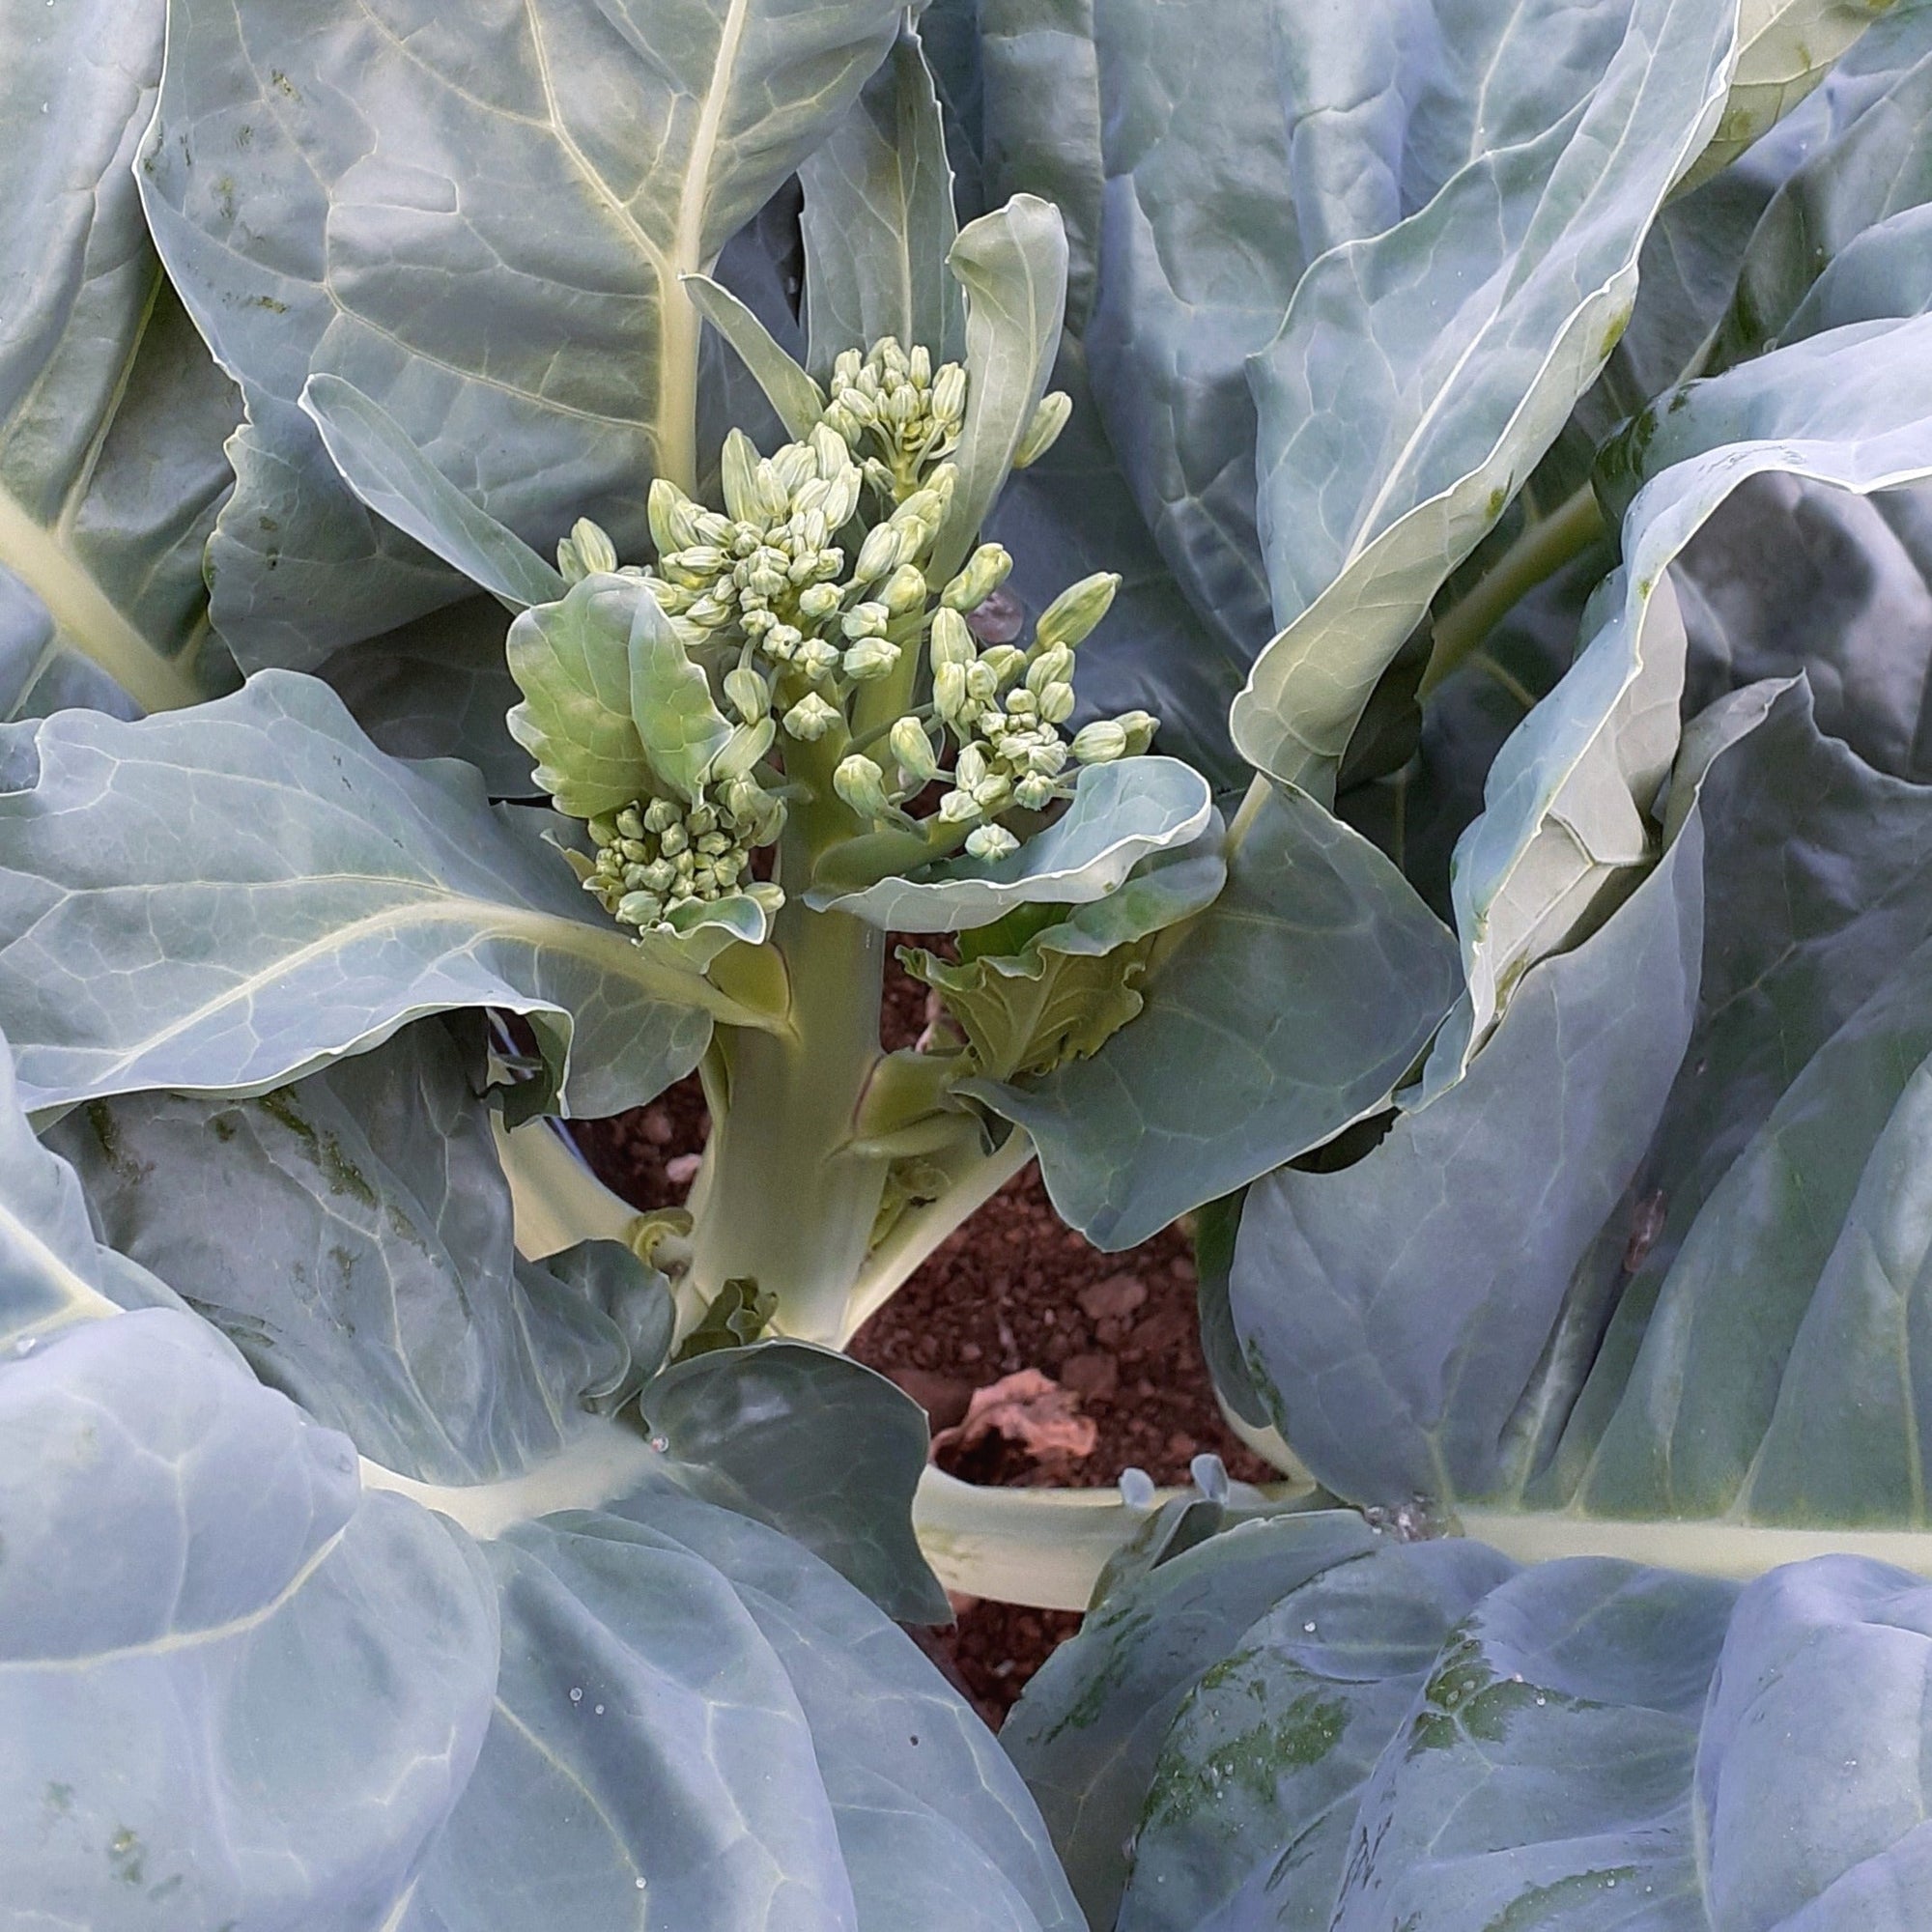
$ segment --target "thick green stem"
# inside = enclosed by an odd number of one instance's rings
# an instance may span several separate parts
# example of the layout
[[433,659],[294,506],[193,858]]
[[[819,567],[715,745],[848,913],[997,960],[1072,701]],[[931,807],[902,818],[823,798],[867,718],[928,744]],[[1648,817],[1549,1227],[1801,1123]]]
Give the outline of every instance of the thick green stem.
[[[723,1114],[714,1116],[702,1214],[695,1233],[691,1285],[708,1301],[729,1278],[751,1277],[779,1298],[775,1325],[781,1333],[835,1345],[842,1333],[847,1293],[865,1262],[890,1161],[852,1149],[857,1110],[880,1052],[878,1030],[887,936],[845,915],[812,912],[795,895],[779,912],[772,939],[784,957],[792,987],[792,1030],[784,1036],[735,1031],[725,1049],[729,1092]],[[788,838],[787,861],[808,858]]]
[[1525,529],[1482,579],[1435,624],[1431,656],[1418,688],[1418,697],[1426,698],[1482,643],[1498,621],[1526,594],[1605,537],[1606,525],[1591,486],[1584,484],[1548,516]]

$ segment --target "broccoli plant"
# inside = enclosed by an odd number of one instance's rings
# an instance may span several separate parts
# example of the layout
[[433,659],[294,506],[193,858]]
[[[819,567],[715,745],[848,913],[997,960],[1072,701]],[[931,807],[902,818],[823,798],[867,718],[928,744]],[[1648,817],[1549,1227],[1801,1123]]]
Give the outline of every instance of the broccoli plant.
[[[1827,0],[1305,7],[1215,0],[534,0],[513,9],[386,0],[0,0],[8,253],[0,292],[0,1922],[331,1932],[885,1932],[1923,1926],[1926,1112],[1932,444],[1932,8]],[[1032,1160],[1065,1221],[1111,1249],[1195,1216],[1204,1347],[1226,1415],[1281,1481],[992,1492],[930,1469],[923,1413],[843,1350],[937,1246]],[[946,1588],[1093,1612],[993,1739],[898,1626],[945,1621]],[[697,1074],[713,1125],[686,1208],[639,1213],[598,1183],[563,1133]],[[884,1045],[881,986],[894,953],[935,1002],[916,1048]]]

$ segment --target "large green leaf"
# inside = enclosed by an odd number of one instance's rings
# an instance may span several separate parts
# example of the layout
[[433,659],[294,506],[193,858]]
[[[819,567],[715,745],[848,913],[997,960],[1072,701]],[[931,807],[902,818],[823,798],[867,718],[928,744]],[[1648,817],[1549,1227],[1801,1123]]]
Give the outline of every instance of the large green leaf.
[[1802,687],[1741,692],[1692,731],[1688,760],[1719,748],[1662,864],[1597,933],[1528,973],[1496,1033],[1462,1082],[1339,1173],[1277,1175],[1249,1191],[1233,1276],[1234,1315],[1274,1422],[1320,1480],[1361,1501],[1496,1505],[1473,1519],[1513,1548],[1616,1547],[1745,1571],[1834,1539],[1889,1549],[1883,1534],[1925,1526],[1918,1331],[1927,1278],[1921,1062],[1932,1048],[1924,991],[1932,899],[1923,854],[1932,792],[1875,772],[1813,725]]
[[907,30],[841,124],[801,169],[810,372],[824,381],[840,351],[867,348],[885,336],[928,348],[935,364],[964,356],[964,301],[945,265],[958,231],[939,105],[918,37]]
[[402,1898],[466,1783],[490,1716],[497,1642],[496,1597],[478,1554],[455,1526],[397,1497],[361,1492],[353,1445],[253,1379],[215,1331],[185,1314],[156,1309],[82,1323],[0,1362],[0,1703],[10,1746],[0,1757],[0,1893],[22,1921],[84,1923],[114,1932],[168,1923],[367,1928]]
[[[1595,17],[1575,64],[1555,62],[1524,18],[1498,25],[1512,96],[1458,121],[1475,151],[1410,219],[1331,250],[1301,279],[1277,336],[1253,365],[1261,426],[1262,522],[1279,634],[1257,663],[1232,715],[1234,738],[1246,756],[1276,775],[1326,790],[1374,687],[1447,576],[1488,531],[1613,349],[1634,301],[1638,249],[1666,191],[1702,145],[1720,108],[1735,36],[1732,11],[1705,0],[1637,0],[1626,15]],[[1501,113],[1520,130],[1510,146],[1492,146]]]
[[537,1264],[519,1261],[512,1243],[510,1192],[501,1176],[487,1108],[473,1097],[457,1046],[439,1021],[412,1026],[384,1047],[252,1100],[210,1100],[174,1094],[142,1094],[76,1108],[50,1137],[79,1173],[105,1238],[170,1286],[233,1340],[259,1376],[387,1466],[419,1481],[449,1484],[498,1481],[561,1449],[591,1412],[634,1393],[668,1351],[673,1312],[664,1281],[613,1242]]
[[1485,783],[1486,811],[1458,841],[1453,895],[1468,983],[1468,1001],[1438,1045],[1425,1084],[1433,1094],[1457,1077],[1494,1024],[1514,980],[1537,958],[1564,944],[1654,851],[1646,818],[1675,752],[1688,640],[1669,572],[1675,557],[1730,493],[1754,475],[1780,470],[1864,496],[1932,475],[1932,321],[1853,327],[1811,338],[1662,399],[1634,422],[1607,459],[1614,487],[1643,482],[1623,517],[1624,560],[1584,611],[1585,644],[1572,669],[1501,749]]
[[804,11],[784,0],[710,0],[675,10],[632,3],[589,12],[549,0],[513,14],[456,14],[412,0],[376,15],[336,0],[177,0],[155,128],[142,154],[142,194],[172,276],[218,356],[242,384],[252,416],[213,552],[215,620],[243,662],[311,668],[330,650],[451,599],[455,580],[412,544],[371,522],[334,473],[312,424],[294,408],[311,373],[340,376],[384,409],[455,490],[542,551],[588,514],[633,550],[642,542],[644,485],[657,472],[695,488],[700,325],[678,277],[710,269],[727,241],[836,122],[891,45],[901,11],[895,0],[843,0]]
[[218,703],[128,724],[89,713],[7,727],[0,753],[17,788],[0,795],[0,1017],[14,1040],[28,1106],[37,1110],[155,1086],[214,1094],[262,1092],[386,1037],[409,1019],[437,1010],[492,1005],[529,1013],[545,1047],[550,1085],[572,1110],[602,1114],[643,1100],[696,1064],[714,1014],[750,1018],[703,979],[697,941],[634,947],[582,894],[562,859],[509,809],[490,809],[474,774],[454,763],[403,764],[375,751],[324,684],[293,673],[268,672]]
[[[1910,1932],[1922,1922],[1925,1701],[1932,1592],[1917,1577],[1873,1562],[1831,1557],[1778,1571],[1746,1586],[1595,1558],[1519,1570],[1477,1543],[1350,1547],[1314,1515],[1227,1531],[1126,1583],[1032,1683],[1004,1735],[1038,1790],[1095,1932],[1276,1926],[1320,1932],[1488,1932],[1643,1926],[1651,1932],[1809,1932],[1843,1926]],[[1179,1683],[1132,1740],[1079,1737],[1075,1719],[1150,1682]]]
[[220,447],[241,408],[163,280],[142,219],[131,158],[154,105],[165,14],[164,0],[100,0],[50,9],[40,0],[7,0],[0,20],[7,56],[0,77],[0,112],[9,129],[0,179],[0,716],[30,716],[107,695],[86,673],[92,664],[140,707],[156,708],[194,701],[221,665],[204,661],[207,625],[200,553],[230,479]]
[[1093,1056],[1033,1082],[968,1089],[1034,1135],[1049,1192],[1060,1214],[1102,1247],[1130,1248],[1192,1207],[1229,1192],[1384,1107],[1434,1034],[1455,993],[1450,938],[1383,856],[1303,794],[1292,791],[1271,798],[1230,861],[1230,882],[1216,902],[1190,923],[1144,981],[1145,1010]]
[[1017,1778],[996,1746],[898,1631],[854,1591],[768,1529],[698,1504],[648,1497],[610,1515],[564,1514],[515,1532],[489,1550],[504,1595],[504,1661],[497,1717],[464,1804],[430,1861],[407,1926],[417,1932],[547,1932],[561,1908],[583,1925],[635,1924],[665,1932],[862,1932],[899,1924],[951,1932],[1074,1932],[1080,1922]]

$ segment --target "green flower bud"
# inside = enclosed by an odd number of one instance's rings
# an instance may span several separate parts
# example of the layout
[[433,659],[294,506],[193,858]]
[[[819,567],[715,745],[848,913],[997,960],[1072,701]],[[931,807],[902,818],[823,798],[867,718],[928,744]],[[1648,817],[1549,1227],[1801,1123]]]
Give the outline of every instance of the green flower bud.
[[724,674],[723,681],[725,696],[742,720],[749,724],[768,716],[771,704],[771,688],[767,680],[748,666],[740,665]]
[[674,860],[689,847],[689,836],[683,824],[680,820],[667,826],[658,838],[662,855]]
[[658,798],[651,801],[643,813],[643,824],[649,833],[661,835],[680,822],[681,814],[678,807],[668,799]]
[[1134,710],[1120,715],[1117,721],[1126,735],[1128,755],[1141,755],[1147,753],[1158,728],[1158,720],[1145,710]]
[[1071,676],[1074,663],[1073,653],[1067,646],[1061,644],[1039,652],[1029,665],[1026,675],[1026,688],[1037,696],[1048,684],[1065,681]]
[[571,532],[557,547],[558,568],[566,582],[573,585],[590,575],[613,573],[617,567],[617,556],[611,540],[602,528],[587,519],[579,519]]
[[967,386],[966,372],[957,362],[943,364],[933,380],[930,402],[931,413],[944,425],[950,428],[957,426],[963,419]]
[[1010,832],[996,824],[982,824],[970,833],[965,841],[965,849],[972,857],[984,861],[999,860],[1018,849],[1019,841]]
[[648,520],[654,543],[661,555],[685,549],[704,539],[704,530],[699,520],[703,514],[700,508],[666,478],[660,477],[651,482],[647,499]]
[[841,620],[840,628],[848,639],[856,640],[863,638],[883,636],[892,613],[884,604],[874,601],[858,603]]
[[916,385],[922,388],[929,386],[931,380],[931,367],[930,351],[923,345],[915,345],[909,352],[907,359],[909,380]]
[[1014,784],[1014,803],[1028,810],[1035,810],[1043,809],[1054,798],[1057,787],[1053,779],[1043,774],[1030,773]]
[[1038,697],[1039,714],[1044,722],[1056,725],[1064,723],[1072,716],[1076,703],[1073,688],[1069,682],[1056,682],[1046,686]]
[[1082,728],[1075,736],[1070,747],[1071,756],[1082,764],[1093,764],[1112,762],[1126,754],[1128,748],[1127,732],[1118,721],[1094,721]]
[[1043,651],[1058,645],[1074,646],[1086,639],[1106,614],[1122,580],[1116,573],[1096,573],[1062,592],[1041,615],[1036,627],[1037,645]]
[[947,792],[941,800],[937,814],[942,822],[950,824],[972,823],[980,816],[980,810],[970,792],[956,788]]
[[783,716],[783,726],[788,735],[805,742],[817,742],[842,718],[840,712],[816,693],[811,693],[790,708]]
[[590,818],[586,824],[591,840],[600,846],[608,845],[622,835],[614,816],[608,814],[600,814]]
[[887,792],[882,770],[870,757],[855,753],[841,760],[834,772],[834,787],[839,797],[864,819],[884,816],[893,807]]
[[641,839],[646,833],[643,819],[636,804],[624,808],[616,814],[614,824],[614,837],[629,840]]
[[622,896],[615,909],[615,916],[624,923],[642,928],[652,927],[661,923],[665,909],[664,899],[658,895],[647,892],[634,892]]
[[835,531],[843,527],[857,510],[863,480],[862,472],[855,467],[849,467],[831,481],[826,499],[822,507],[829,530]]
[[936,472],[929,483],[907,497],[894,512],[890,523],[903,531],[918,527],[921,532],[917,547],[922,547],[944,520],[953,492],[956,469],[952,466],[946,466]]
[[1025,653],[1010,645],[993,645],[982,654],[981,661],[993,675],[997,686],[1003,688],[1023,672],[1027,662]]
[[923,605],[927,594],[926,580],[915,564],[902,563],[876,591],[876,599],[895,616],[901,615]]
[[970,700],[966,686],[966,668],[956,663],[943,663],[934,671],[934,702],[941,716],[955,725],[962,721]]
[[1012,787],[1010,780],[1003,774],[992,773],[971,788],[974,801],[985,812],[992,813],[1005,808],[1010,802]]
[[768,917],[774,917],[783,904],[785,896],[782,889],[773,882],[754,882],[746,888],[746,895],[752,898],[762,907]]
[[988,767],[984,750],[976,743],[969,743],[961,749],[955,762],[955,778],[958,787],[973,792],[986,776]]
[[974,610],[1004,582],[1012,566],[1011,555],[998,543],[984,543],[977,549],[959,573],[945,587],[940,595],[944,607],[962,612]]
[[835,392],[856,383],[863,367],[864,357],[859,350],[848,348],[838,355],[833,365],[832,385]]
[[817,583],[802,591],[798,599],[798,608],[802,616],[813,621],[819,620],[835,612],[839,607],[841,600],[839,591],[830,583]]
[[926,728],[917,718],[906,716],[899,719],[893,726],[889,735],[889,744],[894,756],[902,773],[910,780],[923,785],[937,776],[940,768]]
[[896,565],[899,559],[899,532],[890,524],[881,524],[867,533],[853,569],[853,582],[862,584],[867,584],[883,577]]
[[828,483],[854,471],[848,442],[834,427],[822,423],[813,429],[809,440],[814,459],[817,477]]
[[812,639],[802,644],[795,654],[795,663],[813,681],[826,679],[836,673],[841,663],[841,653],[836,644],[821,639]]
[[1054,391],[1044,396],[1037,407],[1015,451],[1012,461],[1013,469],[1026,469],[1047,451],[1058,438],[1070,416],[1072,405],[1070,396],[1065,392]]
[[769,460],[773,474],[783,493],[788,508],[796,495],[809,481],[818,481],[818,464],[816,454],[808,442],[792,442],[781,446]]
[[858,681],[869,681],[888,674],[895,666],[901,655],[900,646],[885,639],[867,639],[857,643],[843,652],[842,667],[847,675]]
[[966,689],[969,698],[978,703],[987,703],[997,696],[999,682],[994,667],[982,660],[965,668]]
[[1014,720],[1030,720],[1037,710],[1038,699],[1032,691],[1023,686],[1009,694],[1005,701],[1008,714]]
[[935,670],[946,666],[964,667],[977,661],[978,650],[964,618],[957,611],[942,606],[933,615],[929,645],[929,656]]
[[721,454],[721,483],[727,510],[731,517],[743,523],[762,521],[758,514],[760,495],[756,473],[760,460],[754,445],[742,430],[733,428],[725,438]]

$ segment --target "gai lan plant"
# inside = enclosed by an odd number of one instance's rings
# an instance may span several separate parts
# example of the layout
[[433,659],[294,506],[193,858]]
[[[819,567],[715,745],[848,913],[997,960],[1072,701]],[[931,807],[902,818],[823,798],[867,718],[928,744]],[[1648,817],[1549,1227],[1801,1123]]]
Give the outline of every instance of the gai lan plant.
[[[1932,1517],[1932,7],[1923,0],[0,0],[0,1746],[3,1932],[1929,1932]],[[927,1468],[924,1415],[844,1347],[926,1258],[1031,1160],[1064,1219],[1106,1249],[1195,1217],[1203,1343],[1228,1420],[1282,1475],[1250,1489],[1203,1458],[1188,1491],[979,1491]],[[946,1588],[1088,1612],[994,1740],[900,1627],[946,1620]],[[639,1214],[595,1181],[556,1124],[638,1106],[696,1072],[714,1123],[686,1208]],[[932,995],[917,1047],[881,1043],[891,956]]]

